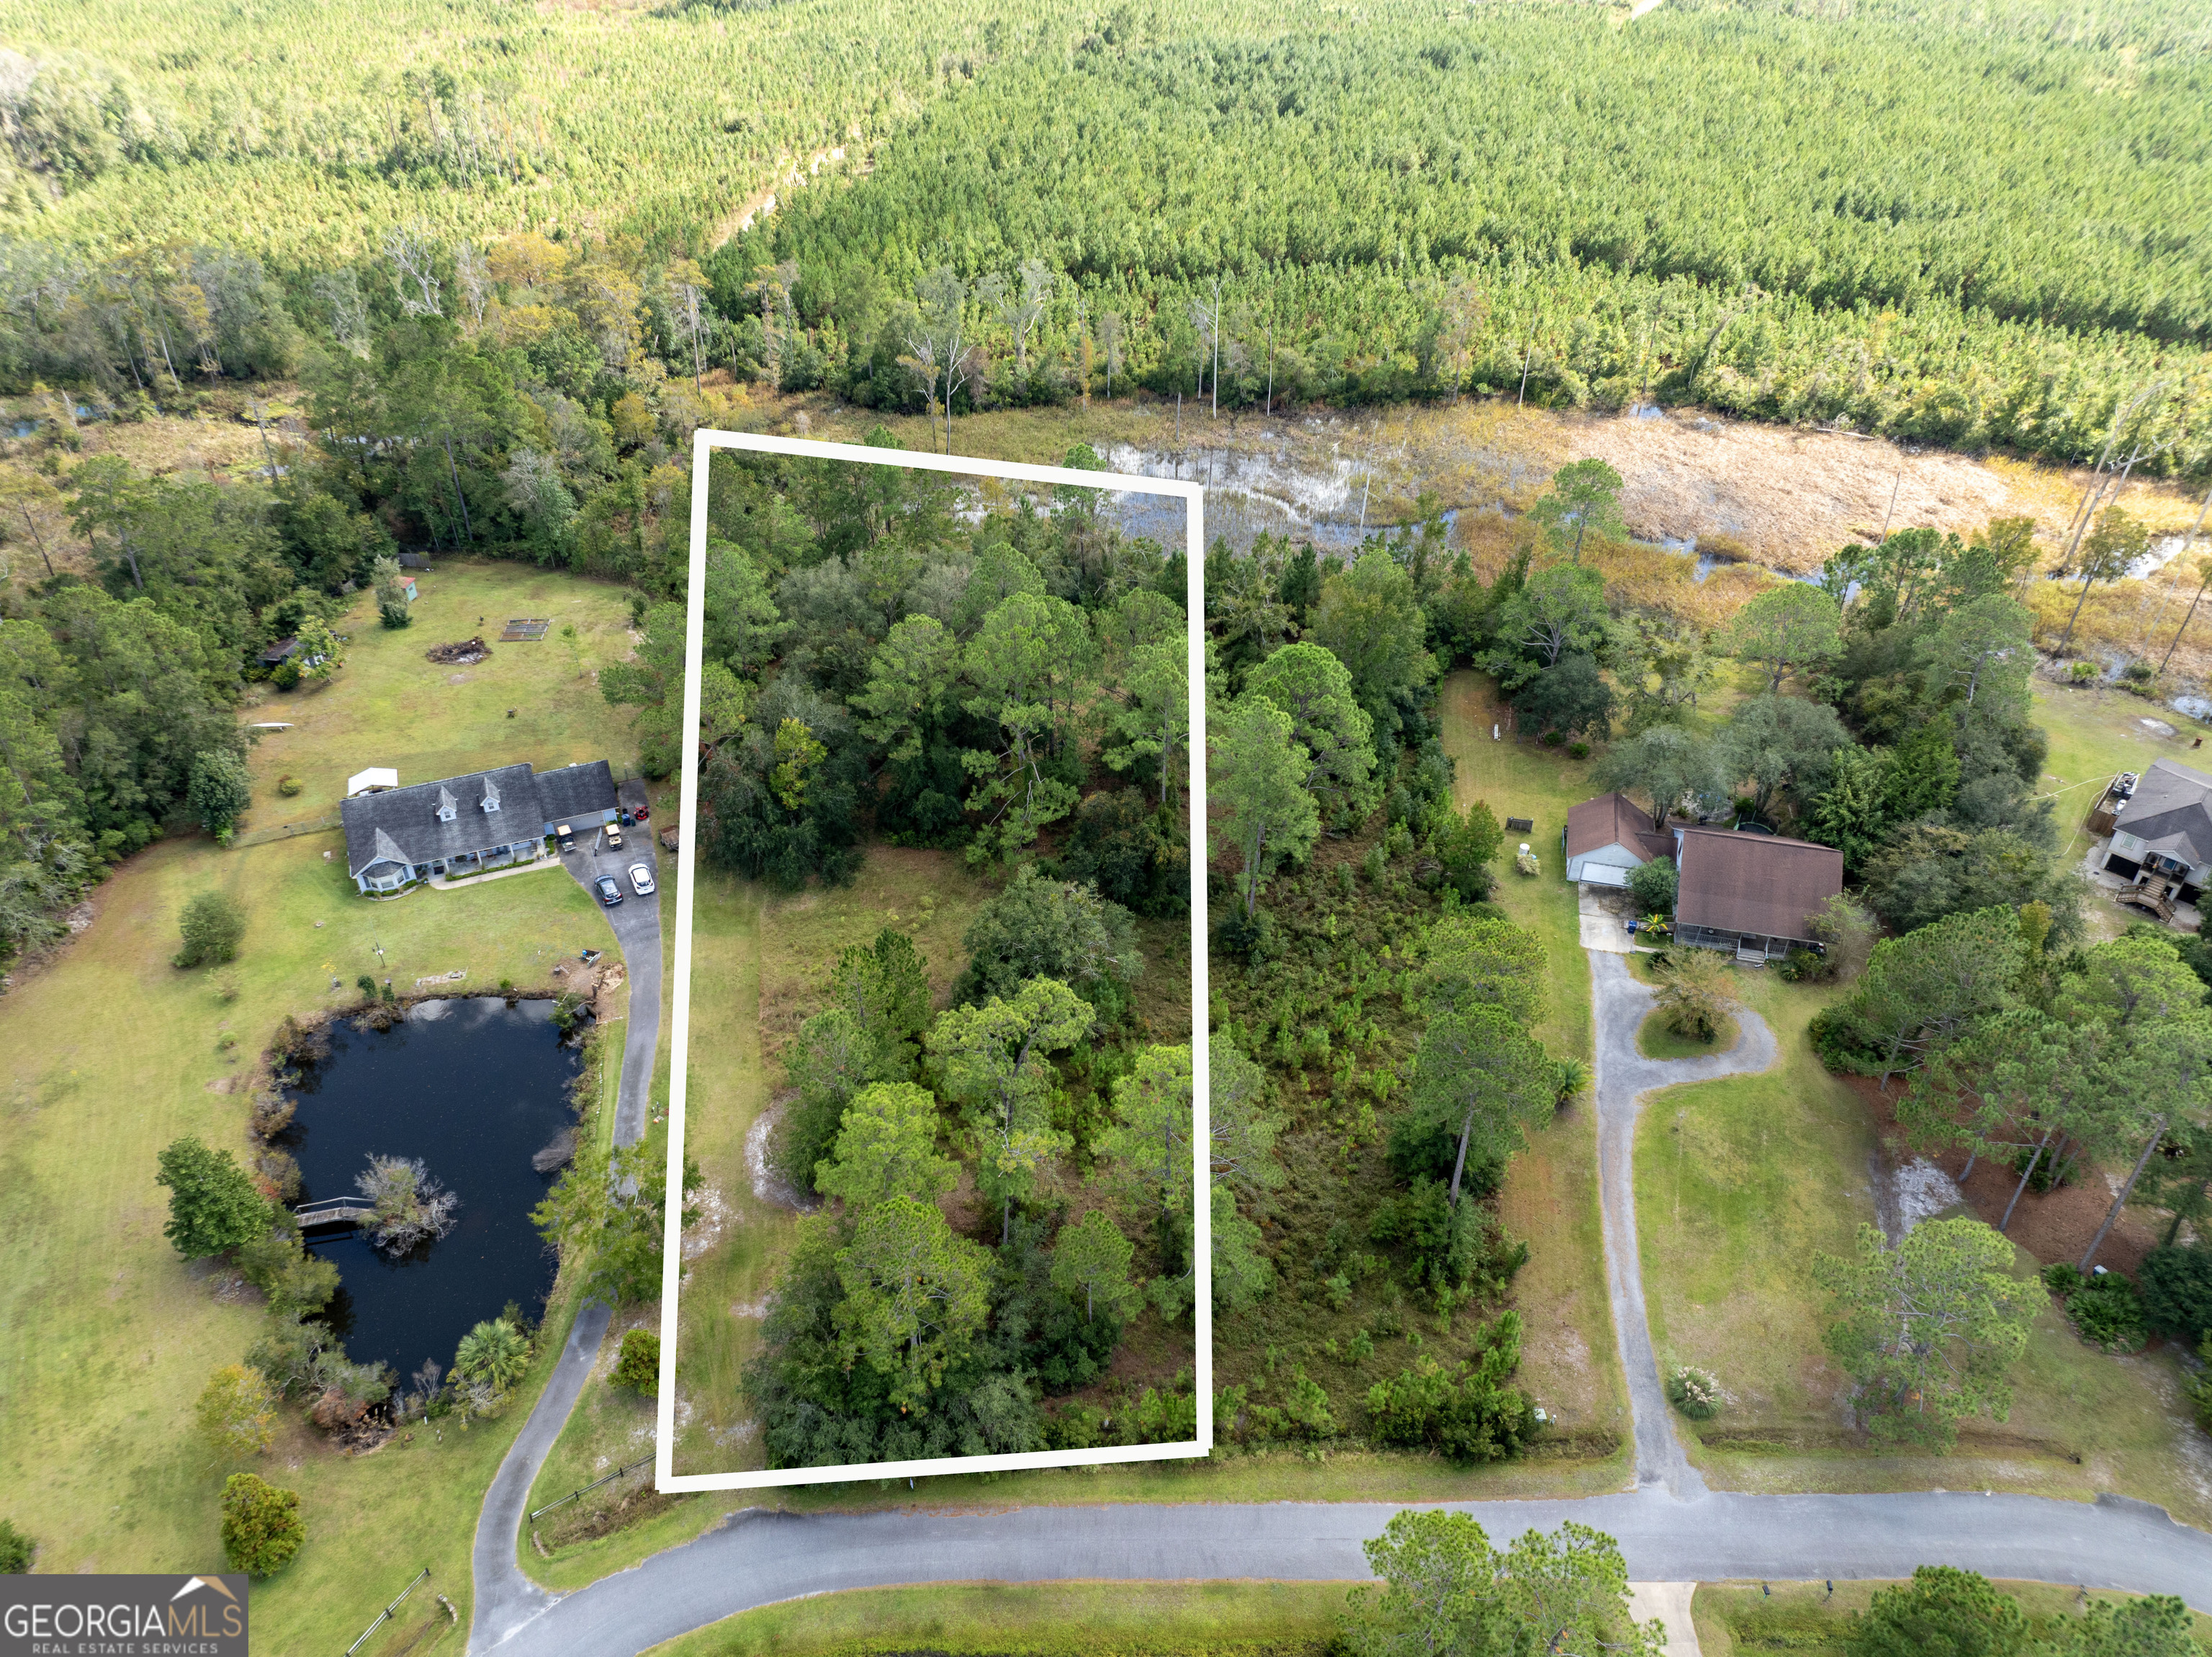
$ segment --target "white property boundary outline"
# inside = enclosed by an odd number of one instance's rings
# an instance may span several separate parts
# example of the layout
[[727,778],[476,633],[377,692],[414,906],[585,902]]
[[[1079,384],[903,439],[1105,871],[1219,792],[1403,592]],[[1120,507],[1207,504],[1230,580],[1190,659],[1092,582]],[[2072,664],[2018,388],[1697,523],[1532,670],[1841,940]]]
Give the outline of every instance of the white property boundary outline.
[[686,1492],[783,1487],[823,1483],[1193,1459],[1207,1455],[1213,1441],[1212,1328],[1207,917],[1202,485],[1182,481],[701,429],[694,436],[686,632],[669,1134],[666,1190],[680,1192],[686,1115],[702,664],[708,467],[714,450],[727,449],[944,472],[962,476],[1180,498],[1185,504],[1190,733],[1185,746],[1189,769],[1194,1101],[1192,1138],[1197,1430],[1194,1441],[1089,1450],[1047,1451],[678,1477],[672,1471],[682,1201],[666,1203],[654,1486],[663,1492]]

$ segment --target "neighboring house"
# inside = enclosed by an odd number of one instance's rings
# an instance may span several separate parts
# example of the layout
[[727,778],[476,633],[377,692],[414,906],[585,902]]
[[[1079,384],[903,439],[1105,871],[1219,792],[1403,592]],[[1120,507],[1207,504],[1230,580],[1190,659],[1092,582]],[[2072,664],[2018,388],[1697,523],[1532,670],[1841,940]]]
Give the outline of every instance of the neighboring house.
[[2159,758],[2136,780],[2131,792],[2117,801],[2112,820],[2112,838],[2100,868],[2130,882],[2139,892],[2122,894],[2124,901],[2144,901],[2147,907],[2169,906],[2172,899],[2195,905],[2212,876],[2212,777],[2171,759]]
[[526,763],[404,788],[388,788],[349,797],[342,805],[349,874],[363,893],[390,892],[433,875],[461,874],[537,858],[556,826],[587,827],[614,820],[617,813],[616,786],[605,761],[593,761],[538,775]]
[[280,664],[295,655],[299,650],[299,643],[296,637],[288,637],[276,642],[260,653],[258,660],[264,665],[273,667]]
[[1653,830],[1651,814],[1617,791],[1576,805],[1569,812],[1565,833],[1566,874],[1568,880],[1616,887],[1625,887],[1633,870],[1655,858],[1672,858],[1674,845],[1669,832]]
[[1805,841],[1747,831],[1686,825],[1674,830],[1679,882],[1674,936],[1681,942],[1734,951],[1740,960],[1761,962],[1785,956],[1791,947],[1814,947],[1810,921],[1843,887],[1843,857],[1839,850]]

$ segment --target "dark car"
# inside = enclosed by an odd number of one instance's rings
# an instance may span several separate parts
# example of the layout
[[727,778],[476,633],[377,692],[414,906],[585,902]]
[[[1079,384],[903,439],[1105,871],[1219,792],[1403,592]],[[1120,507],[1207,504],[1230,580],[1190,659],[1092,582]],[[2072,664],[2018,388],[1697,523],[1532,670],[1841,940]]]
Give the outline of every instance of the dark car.
[[619,885],[611,876],[601,874],[593,881],[594,888],[603,905],[610,907],[617,905],[623,901],[623,894]]

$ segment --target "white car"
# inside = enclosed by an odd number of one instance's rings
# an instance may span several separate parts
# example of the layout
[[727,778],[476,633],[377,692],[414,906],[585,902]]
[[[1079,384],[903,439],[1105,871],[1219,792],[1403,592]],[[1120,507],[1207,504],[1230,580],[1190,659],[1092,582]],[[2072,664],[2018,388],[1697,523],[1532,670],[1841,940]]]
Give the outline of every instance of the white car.
[[628,872],[632,886],[636,894],[641,896],[653,894],[656,889],[651,869],[646,863],[640,862],[631,865]]

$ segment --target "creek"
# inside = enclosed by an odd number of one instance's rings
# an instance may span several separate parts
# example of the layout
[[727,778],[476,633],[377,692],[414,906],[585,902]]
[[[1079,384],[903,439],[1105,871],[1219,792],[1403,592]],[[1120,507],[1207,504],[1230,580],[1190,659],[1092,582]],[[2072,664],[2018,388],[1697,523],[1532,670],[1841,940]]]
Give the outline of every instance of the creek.
[[496,1317],[510,1300],[537,1319],[552,1285],[557,1264],[527,1217],[558,1176],[534,1169],[532,1156],[574,1124],[568,1093],[581,1060],[551,1022],[552,1002],[477,997],[419,1002],[388,1032],[334,1027],[329,1057],[307,1069],[292,1093],[297,1113],[281,1140],[300,1162],[303,1202],[350,1196],[373,1154],[417,1159],[459,1199],[452,1231],[395,1258],[382,1252],[360,1229],[310,1231],[309,1247],[339,1268],[342,1286],[326,1316],[356,1362],[386,1362],[398,1386],[428,1357],[450,1368],[458,1341],[477,1320]]

